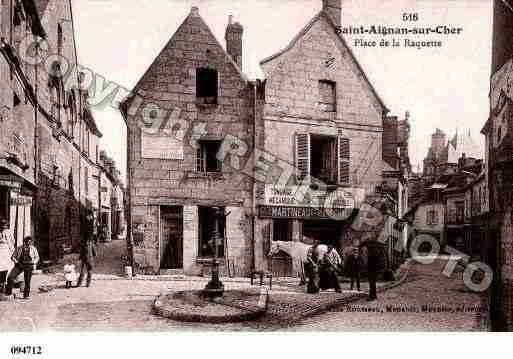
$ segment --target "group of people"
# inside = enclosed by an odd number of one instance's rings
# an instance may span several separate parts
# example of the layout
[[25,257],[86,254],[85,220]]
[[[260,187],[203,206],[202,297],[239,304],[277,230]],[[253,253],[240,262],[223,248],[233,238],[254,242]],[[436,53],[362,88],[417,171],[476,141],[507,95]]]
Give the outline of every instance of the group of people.
[[[33,272],[36,268],[40,259],[38,251],[34,245],[31,236],[24,237],[22,245],[15,248],[15,239],[9,228],[9,224],[6,219],[0,218],[0,293],[7,297],[12,296],[12,291],[18,278],[22,273],[24,277],[24,284],[23,299],[27,299],[30,297],[31,281]],[[93,267],[92,262],[93,258],[96,254],[95,246],[96,238],[93,212],[90,209],[83,220],[82,224],[85,229],[81,238],[80,253],[81,266],[80,267],[80,274],[76,286],[81,287],[86,272],[87,273],[86,286],[89,287],[92,279],[92,271]]]
[[[328,246],[325,254],[319,249],[319,245],[314,245],[310,250],[307,256],[304,267],[307,280],[307,293],[319,293],[320,290],[335,289],[336,292],[342,292],[338,278],[344,271],[344,266],[342,258],[333,246]],[[350,290],[353,290],[356,283],[356,290],[361,291],[360,281],[361,273],[363,269],[364,263],[361,252],[365,247],[367,260],[367,276],[369,283],[369,296],[368,300],[373,300],[377,299],[376,286],[378,267],[377,262],[376,251],[372,241],[368,241],[360,246],[356,246],[352,248],[345,262],[345,273],[350,277]]]

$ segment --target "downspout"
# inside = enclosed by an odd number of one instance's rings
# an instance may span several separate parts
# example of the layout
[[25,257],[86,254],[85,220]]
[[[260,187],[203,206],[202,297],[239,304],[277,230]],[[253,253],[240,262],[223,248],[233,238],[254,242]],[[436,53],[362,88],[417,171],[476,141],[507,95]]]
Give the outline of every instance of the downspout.
[[131,155],[132,141],[131,129],[127,117],[127,109],[123,106],[127,103],[121,103],[119,107],[120,111],[122,115],[126,126],[127,134],[127,151],[126,162],[127,160],[126,168],[127,172],[126,175],[127,183],[127,187],[125,192],[128,198],[127,199],[128,204],[127,205],[126,217],[127,227],[127,246],[129,258],[130,265],[132,268],[132,275],[136,276],[135,267],[135,258],[133,237],[132,230],[133,226],[132,215],[132,173],[130,165]]
[[[38,65],[36,64],[34,68],[35,82],[34,86],[35,98],[34,121],[35,125],[34,132],[34,183],[39,186],[38,174],[39,156],[38,144],[39,140],[38,129],[39,124],[38,121],[38,114],[39,110],[38,105]],[[36,196],[34,196],[34,202],[32,208],[33,208],[34,218],[33,224],[34,230],[34,235],[38,236],[39,233],[38,228],[38,222],[36,214],[38,202],[39,188],[36,188]],[[35,48],[36,54],[36,58],[39,54],[39,44],[37,41]],[[39,242],[39,238],[36,238],[38,244]]]
[[[252,251],[251,249],[252,255],[251,272],[254,272],[256,268],[256,259],[255,255],[256,251],[256,241],[255,237],[256,233],[256,200],[257,184],[256,179],[254,174],[252,177],[252,222],[251,231]],[[253,114],[254,115],[253,122],[253,147],[252,151],[253,155],[253,170],[255,169],[256,161],[255,155],[256,153],[256,147],[257,135],[256,131],[257,111],[257,107],[258,103],[257,99],[258,91],[257,84],[258,86],[258,81],[253,82],[254,103]]]

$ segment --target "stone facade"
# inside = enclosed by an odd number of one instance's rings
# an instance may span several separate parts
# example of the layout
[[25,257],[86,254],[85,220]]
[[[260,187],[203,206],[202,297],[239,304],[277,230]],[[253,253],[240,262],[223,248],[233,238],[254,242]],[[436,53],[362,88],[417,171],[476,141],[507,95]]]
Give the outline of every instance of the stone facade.
[[[225,259],[222,270],[228,270],[228,262],[242,274],[247,274],[251,266],[251,243],[248,229],[251,216],[252,186],[250,180],[236,171],[236,157],[227,157],[219,171],[198,170],[198,154],[202,141],[221,142],[221,151],[230,152],[230,137],[251,147],[254,112],[253,88],[232,58],[225,52],[201,17],[198,8],[194,8],[138,83],[134,91],[142,98],[143,105],[136,111],[125,111],[129,132],[128,170],[130,174],[130,195],[135,261],[139,266],[154,272],[160,272],[164,247],[162,243],[161,222],[164,207],[178,207],[181,213],[183,230],[182,244],[183,248],[182,269],[189,274],[201,273],[205,262],[209,263],[209,258],[202,258],[199,246],[200,229],[198,212],[200,207],[224,207],[226,215],[226,237]],[[217,103],[208,104],[200,103],[197,95],[198,68],[217,70]],[[144,117],[153,106],[159,109],[157,117],[148,116],[150,122],[171,116],[172,121],[178,120],[182,127],[179,132],[150,134],[141,130],[141,123],[148,123],[148,118]],[[157,147],[166,142],[166,135],[170,142],[175,136],[180,136],[175,148]],[[177,124],[171,122],[170,127]]]
[[483,250],[486,262],[493,269],[493,281],[490,291],[490,313],[492,329],[499,331],[511,331],[513,327],[513,276],[513,226],[512,222],[513,194],[513,185],[511,179],[513,175],[513,135],[511,130],[513,126],[513,97],[508,83],[511,76],[513,49],[510,39],[512,34],[513,14],[505,3],[501,1],[494,1],[493,35],[492,52],[492,74],[489,94],[490,98],[490,116],[482,131],[486,139],[486,169],[485,180],[488,186],[489,206],[489,214],[486,218],[485,248]]
[[[142,272],[165,273],[167,269],[193,274],[203,273],[212,256],[202,256],[208,224],[201,221],[206,208],[223,208],[225,212],[222,263],[222,271],[228,274],[247,275],[251,269],[268,269],[270,263],[267,259],[271,240],[278,238],[277,218],[258,212],[268,206],[268,192],[276,185],[283,188],[297,188],[316,184],[318,198],[325,197],[335,189],[344,189],[344,193],[359,192],[359,201],[367,194],[371,195],[382,182],[382,138],[384,117],[388,111],[338,31],[340,1],[325,1],[323,10],[303,29],[288,48],[261,63],[267,78],[263,81],[248,82],[241,71],[242,33],[243,27],[230,18],[226,32],[227,52],[222,48],[200,16],[198,8],[194,8],[137,84],[131,96],[120,105],[128,126],[129,220],[131,229],[134,265]],[[311,147],[308,158],[300,160],[298,154],[298,134],[304,139],[319,139],[320,148],[329,147],[330,158],[329,184],[309,172],[308,168],[322,167]],[[305,224],[301,218],[286,217],[287,221],[281,223],[282,234],[291,240],[304,241],[306,236],[318,236],[314,214],[312,223]],[[213,171],[205,170],[202,155],[205,141],[220,141],[217,157],[223,164]],[[202,74],[215,72],[216,90],[204,99]],[[328,221],[333,243],[343,236],[338,221]],[[283,272],[292,275],[300,268],[289,262]],[[302,207],[303,212],[317,208],[310,203]],[[166,262],[166,256],[173,257],[173,263]],[[306,177],[314,182],[307,184]]]
[[[328,181],[330,189],[319,195],[325,197],[337,188],[349,191],[360,189],[366,194],[373,194],[377,186],[381,184],[383,167],[382,154],[383,121],[387,110],[369,82],[344,40],[337,32],[337,21],[340,25],[340,1],[323,1],[323,10],[307,24],[284,50],[260,62],[265,74],[265,101],[261,126],[264,134],[263,145],[265,152],[277,157],[279,162],[291,164],[295,167],[293,175],[284,180],[284,171],[272,171],[263,183],[258,184],[257,194],[265,193],[265,187],[273,187],[277,189],[292,189],[305,183],[297,174],[303,171],[315,181]],[[346,224],[333,221],[324,221],[320,218],[285,218],[289,223],[288,240],[306,242],[313,240],[337,246],[350,245],[352,241],[338,242],[346,236]],[[258,220],[255,232],[255,257],[257,268],[269,268],[270,264],[265,252],[269,246],[269,240],[283,240],[277,234],[276,222],[281,218],[276,218]],[[336,161],[329,171],[336,171],[335,175],[325,179],[314,172],[316,158],[313,142],[316,138],[333,143],[336,154],[330,161]],[[298,146],[300,141],[305,142],[305,151],[310,151],[305,160]],[[259,205],[269,205],[267,195],[258,197]],[[340,161],[343,151],[347,156],[346,168]],[[338,229],[325,232],[322,227],[328,228],[332,226]],[[298,268],[292,268],[291,272],[296,272]],[[344,140],[346,149],[342,150]],[[301,140],[300,136],[308,140]]]
[[[2,2],[2,38],[7,39],[2,45],[2,55],[0,59],[0,106],[2,110],[2,137],[0,141],[1,149],[12,148],[19,160],[0,162],[2,173],[19,176],[29,189],[17,194],[10,191],[11,228],[18,233],[18,240],[24,235],[32,235],[43,259],[57,260],[67,251],[77,250],[81,239],[80,216],[87,209],[98,210],[99,190],[98,143],[101,136],[87,104],[87,93],[79,88],[71,1],[49,0]],[[33,40],[26,35],[35,35],[43,37],[37,55],[24,50]],[[21,227],[21,217],[28,224]],[[14,224],[16,217],[20,225]],[[20,202],[25,208],[21,211]]]

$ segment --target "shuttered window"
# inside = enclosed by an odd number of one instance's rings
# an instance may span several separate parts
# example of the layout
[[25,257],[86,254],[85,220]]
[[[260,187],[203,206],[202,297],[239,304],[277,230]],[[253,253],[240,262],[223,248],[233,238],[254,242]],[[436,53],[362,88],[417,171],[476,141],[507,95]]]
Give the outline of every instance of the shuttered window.
[[297,133],[296,136],[296,172],[297,180],[301,181],[307,177],[310,173],[311,162],[310,157],[310,134],[306,133]]
[[338,181],[340,185],[350,185],[350,139],[339,136],[338,139],[338,158],[339,162],[338,171]]
[[295,163],[298,183],[308,176],[315,178],[327,184],[332,184],[339,183],[344,185],[349,184],[349,139],[346,139],[323,135],[319,135],[307,133],[297,133],[295,143]]

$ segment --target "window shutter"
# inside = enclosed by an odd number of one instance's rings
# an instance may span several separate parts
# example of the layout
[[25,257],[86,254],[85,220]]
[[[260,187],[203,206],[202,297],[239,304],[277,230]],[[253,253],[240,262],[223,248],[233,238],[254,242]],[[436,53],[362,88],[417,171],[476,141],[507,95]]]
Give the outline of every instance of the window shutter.
[[197,165],[197,172],[205,172],[205,163],[203,153],[203,146],[199,145],[198,144],[197,153],[196,163]]
[[339,184],[344,185],[350,185],[350,139],[339,136],[338,139],[338,160],[339,164],[338,169],[338,180]]
[[296,136],[296,164],[297,177],[298,181],[302,181],[304,179],[310,174],[311,163],[310,156],[310,133],[297,133]]

